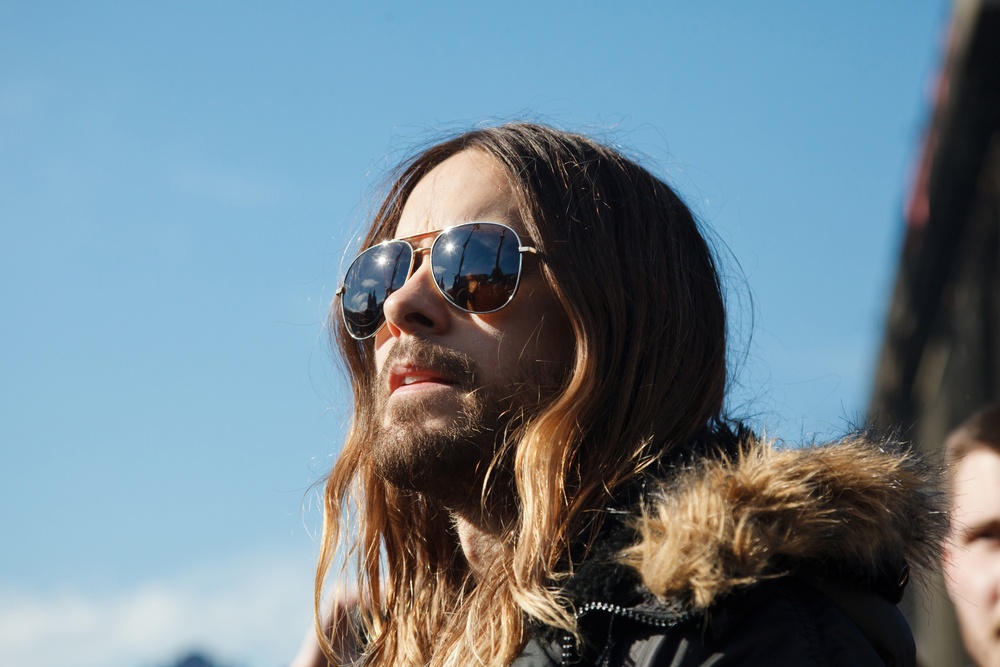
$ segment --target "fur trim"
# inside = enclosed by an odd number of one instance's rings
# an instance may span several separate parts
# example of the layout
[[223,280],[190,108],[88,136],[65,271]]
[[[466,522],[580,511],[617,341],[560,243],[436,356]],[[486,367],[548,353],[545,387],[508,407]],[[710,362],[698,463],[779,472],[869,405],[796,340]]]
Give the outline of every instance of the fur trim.
[[774,442],[754,441],[744,445],[737,456],[707,460],[681,472],[665,485],[637,523],[638,543],[622,552],[623,562],[638,571],[649,591],[662,598],[679,599],[694,609],[704,609],[731,590],[794,570],[796,564],[806,563],[875,577],[886,560],[905,558],[916,573],[935,564],[946,521],[939,493],[935,492],[937,475],[914,454],[893,443],[874,443],[858,434],[828,445],[797,448],[777,447]]

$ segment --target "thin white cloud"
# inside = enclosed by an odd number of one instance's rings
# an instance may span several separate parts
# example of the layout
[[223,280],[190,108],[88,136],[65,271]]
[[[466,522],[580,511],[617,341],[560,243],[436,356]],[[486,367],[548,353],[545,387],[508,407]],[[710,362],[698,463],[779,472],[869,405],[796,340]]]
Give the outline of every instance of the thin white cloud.
[[107,592],[65,591],[49,595],[30,591],[0,591],[0,664],[45,667],[128,667],[165,665],[188,650],[199,649],[223,663],[248,667],[279,667],[292,659],[311,622],[311,602],[312,564],[306,556],[294,558],[254,558],[208,567],[172,580],[151,580],[130,590]]

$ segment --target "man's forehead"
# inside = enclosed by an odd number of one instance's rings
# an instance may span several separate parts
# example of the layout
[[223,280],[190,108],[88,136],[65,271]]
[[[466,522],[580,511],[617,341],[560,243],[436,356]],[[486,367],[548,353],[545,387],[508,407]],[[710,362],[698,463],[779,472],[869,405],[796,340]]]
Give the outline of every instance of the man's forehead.
[[463,151],[449,158],[433,169],[419,181],[408,197],[392,237],[404,238],[444,229],[459,224],[470,222],[497,222],[509,225],[521,234],[524,230],[519,213],[519,199],[496,160],[481,151]]
[[1000,518],[1000,454],[991,448],[979,447],[967,453],[965,457],[958,462],[952,472],[953,478],[953,495],[952,502],[956,512],[964,516],[969,520],[982,520],[988,513]]

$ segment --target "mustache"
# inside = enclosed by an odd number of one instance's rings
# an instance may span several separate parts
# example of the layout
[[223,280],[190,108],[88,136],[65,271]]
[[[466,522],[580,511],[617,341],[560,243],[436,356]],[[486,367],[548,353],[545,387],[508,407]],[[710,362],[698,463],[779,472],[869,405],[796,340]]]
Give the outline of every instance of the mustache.
[[448,378],[464,389],[471,390],[476,387],[476,363],[469,355],[440,345],[419,337],[407,337],[393,345],[377,378],[380,393],[388,387],[390,369],[399,361],[404,361],[436,373]]

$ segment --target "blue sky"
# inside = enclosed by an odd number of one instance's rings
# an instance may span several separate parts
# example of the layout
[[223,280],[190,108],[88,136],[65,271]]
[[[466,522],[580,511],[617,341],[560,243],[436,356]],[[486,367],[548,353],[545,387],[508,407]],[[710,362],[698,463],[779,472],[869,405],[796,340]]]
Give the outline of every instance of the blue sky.
[[618,143],[676,186],[727,250],[741,366],[732,406],[775,434],[792,440],[834,434],[864,411],[902,234],[901,212],[928,113],[928,91],[938,66],[950,9],[944,0],[818,3],[710,1],[457,3],[0,2],[0,378],[0,526],[0,663],[50,666],[157,665],[191,645],[247,667],[274,667],[293,654],[308,622],[319,513],[310,487],[328,468],[339,447],[348,398],[326,343],[325,314],[367,210],[369,192],[391,164],[441,133],[509,119],[541,120]]

